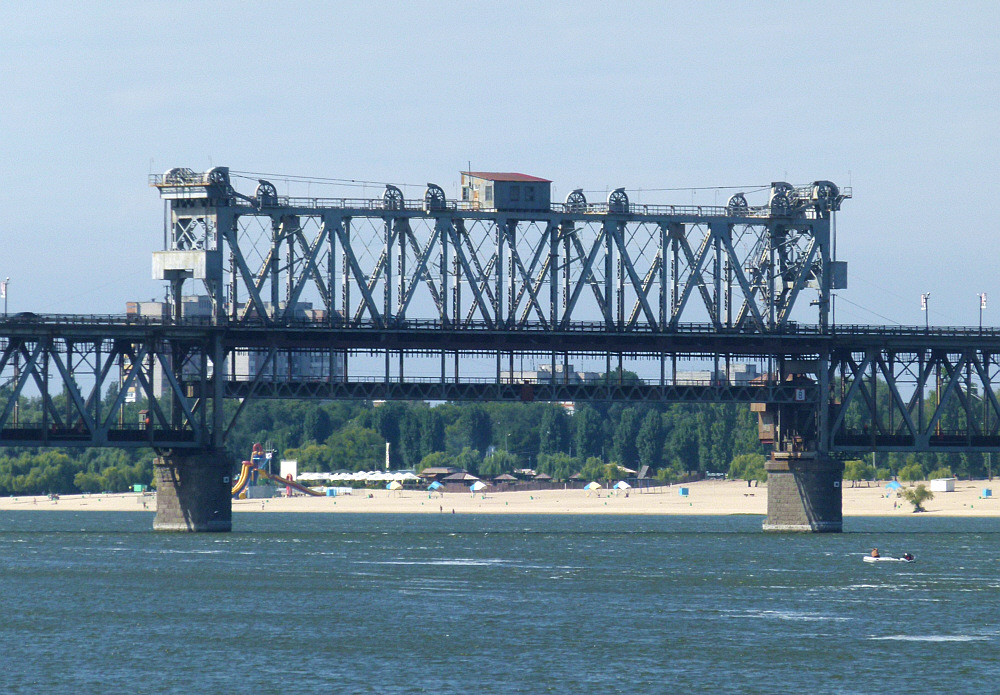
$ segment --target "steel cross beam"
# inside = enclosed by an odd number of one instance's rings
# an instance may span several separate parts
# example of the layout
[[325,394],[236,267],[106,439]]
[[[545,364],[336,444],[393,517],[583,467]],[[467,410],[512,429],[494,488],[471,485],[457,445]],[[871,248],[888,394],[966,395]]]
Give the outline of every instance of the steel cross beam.
[[[122,319],[80,321],[63,317],[52,321],[34,317],[29,323],[7,319],[0,330],[0,428],[0,445],[39,446],[104,446],[180,448],[211,445],[213,434],[196,399],[189,397],[191,383],[204,376],[191,366],[185,355],[203,351],[212,338],[204,328],[168,329],[151,324],[136,325]],[[123,421],[124,404],[132,396],[146,404],[143,417]]]

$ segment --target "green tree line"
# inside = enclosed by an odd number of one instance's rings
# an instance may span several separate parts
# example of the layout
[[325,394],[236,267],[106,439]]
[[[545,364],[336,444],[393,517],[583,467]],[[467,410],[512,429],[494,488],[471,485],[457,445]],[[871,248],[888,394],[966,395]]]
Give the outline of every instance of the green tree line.
[[396,402],[377,405],[338,402],[316,404],[287,401],[251,403],[231,435],[229,446],[244,452],[257,440],[279,451],[283,457],[297,459],[301,471],[368,470],[385,467],[387,442],[391,468],[421,469],[430,466],[457,466],[477,475],[494,475],[528,467],[562,480],[578,472],[590,478],[605,477],[621,469],[637,471],[645,466],[665,480],[699,472],[726,472],[735,455],[764,453],[757,439],[756,421],[747,406],[730,404],[679,405],[579,403],[572,414],[560,405],[543,403],[446,403],[433,406],[422,402]]

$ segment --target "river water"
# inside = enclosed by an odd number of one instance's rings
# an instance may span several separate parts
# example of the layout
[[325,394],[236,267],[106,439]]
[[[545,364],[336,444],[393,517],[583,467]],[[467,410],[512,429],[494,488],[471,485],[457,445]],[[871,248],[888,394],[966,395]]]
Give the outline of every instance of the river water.
[[[0,512],[0,645],[0,691],[7,693],[789,693],[996,692],[1000,686],[1000,519],[847,519],[843,535],[773,535],[760,532],[762,517],[650,517],[279,514],[237,514],[232,534],[155,534],[150,513]],[[875,544],[886,554],[914,553],[915,563],[863,563],[862,556]]]

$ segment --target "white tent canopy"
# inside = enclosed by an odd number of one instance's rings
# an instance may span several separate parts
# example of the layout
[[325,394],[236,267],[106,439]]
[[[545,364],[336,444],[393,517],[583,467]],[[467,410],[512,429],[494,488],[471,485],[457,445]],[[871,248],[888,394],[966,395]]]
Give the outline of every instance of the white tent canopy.
[[312,472],[300,473],[296,478],[300,481],[350,481],[365,482],[416,481],[420,478],[411,471],[374,471],[363,471],[349,472],[345,471],[333,472]]

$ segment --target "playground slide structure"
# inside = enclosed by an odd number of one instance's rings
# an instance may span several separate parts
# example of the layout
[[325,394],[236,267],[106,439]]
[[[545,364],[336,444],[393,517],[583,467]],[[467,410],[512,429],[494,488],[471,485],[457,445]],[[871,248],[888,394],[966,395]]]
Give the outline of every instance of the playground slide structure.
[[250,462],[244,461],[242,465],[240,476],[235,482],[232,488],[232,496],[237,497],[246,487],[250,479],[253,466]]
[[305,494],[315,496],[324,496],[324,493],[316,491],[303,485],[294,481],[283,478],[279,476],[273,475],[261,469],[260,475],[265,478],[270,480],[280,485],[285,485]]
[[244,491],[256,472],[258,476],[268,479],[280,485],[284,485],[308,495],[317,496],[323,496],[324,493],[315,491],[298,483],[272,474],[263,469],[264,455],[263,447],[259,444],[254,444],[250,461],[243,461],[240,475],[232,487],[232,495],[235,499]]

